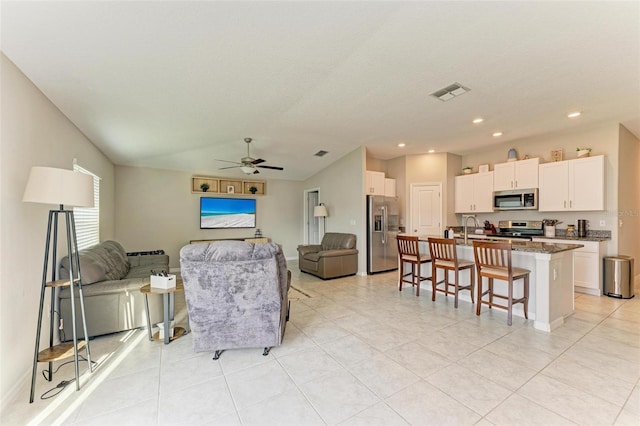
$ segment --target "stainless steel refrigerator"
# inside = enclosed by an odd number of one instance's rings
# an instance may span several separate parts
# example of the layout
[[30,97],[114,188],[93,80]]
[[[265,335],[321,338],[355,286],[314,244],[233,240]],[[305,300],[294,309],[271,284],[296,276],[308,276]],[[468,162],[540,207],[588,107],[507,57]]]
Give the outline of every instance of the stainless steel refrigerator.
[[379,272],[393,270],[398,268],[398,257],[396,236],[399,231],[399,206],[397,197],[389,197],[370,195],[367,198],[367,274]]

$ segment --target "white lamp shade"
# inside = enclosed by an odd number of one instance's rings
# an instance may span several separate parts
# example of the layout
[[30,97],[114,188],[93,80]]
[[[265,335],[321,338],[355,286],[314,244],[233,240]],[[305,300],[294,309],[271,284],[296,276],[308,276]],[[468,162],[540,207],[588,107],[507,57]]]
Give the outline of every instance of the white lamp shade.
[[94,200],[93,177],[87,174],[70,170],[47,167],[32,167],[26,187],[23,196],[23,202],[30,202],[81,207],[94,207]]
[[324,204],[320,204],[320,205],[314,207],[314,217],[326,217],[328,216],[328,212],[325,205]]

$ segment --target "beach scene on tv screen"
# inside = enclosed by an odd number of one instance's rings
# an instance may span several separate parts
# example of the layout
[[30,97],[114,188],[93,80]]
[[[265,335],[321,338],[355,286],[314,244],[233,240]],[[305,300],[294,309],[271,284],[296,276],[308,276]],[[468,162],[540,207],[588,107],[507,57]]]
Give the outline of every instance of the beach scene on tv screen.
[[255,200],[249,199],[206,198],[205,198],[201,198],[201,228],[248,228],[255,227]]

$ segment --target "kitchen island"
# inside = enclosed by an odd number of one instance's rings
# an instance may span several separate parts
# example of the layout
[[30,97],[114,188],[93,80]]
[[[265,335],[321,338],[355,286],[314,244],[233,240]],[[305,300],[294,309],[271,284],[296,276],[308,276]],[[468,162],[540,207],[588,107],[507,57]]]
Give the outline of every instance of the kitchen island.
[[[513,239],[512,244],[512,266],[530,270],[530,285],[528,307],[528,318],[533,321],[534,328],[548,332],[564,324],[564,319],[574,313],[573,262],[573,250],[583,246],[579,244],[560,244],[517,240]],[[456,239],[459,259],[464,260],[474,261],[472,241],[465,243],[463,239]],[[504,281],[496,280],[493,285],[497,293],[507,294],[507,286]],[[519,304],[513,307],[513,314],[524,317],[523,305]],[[419,237],[425,243],[421,245],[420,251],[428,254],[427,237]],[[516,298],[522,297],[522,286],[517,284],[514,288]],[[459,295],[461,300],[471,301],[469,293],[464,292]],[[475,290],[474,298],[477,294],[477,282]],[[438,275],[438,280],[444,278]],[[462,277],[463,281],[469,277]]]

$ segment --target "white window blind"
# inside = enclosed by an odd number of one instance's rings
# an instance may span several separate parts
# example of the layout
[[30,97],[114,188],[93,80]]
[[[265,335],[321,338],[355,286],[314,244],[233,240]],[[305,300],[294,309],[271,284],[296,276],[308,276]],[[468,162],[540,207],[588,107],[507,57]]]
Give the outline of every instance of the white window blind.
[[93,177],[94,203],[94,207],[90,208],[74,207],[74,214],[75,220],[77,241],[79,250],[92,246],[100,242],[99,230],[100,182],[100,178],[94,174],[80,166],[74,161],[73,170],[91,175]]

